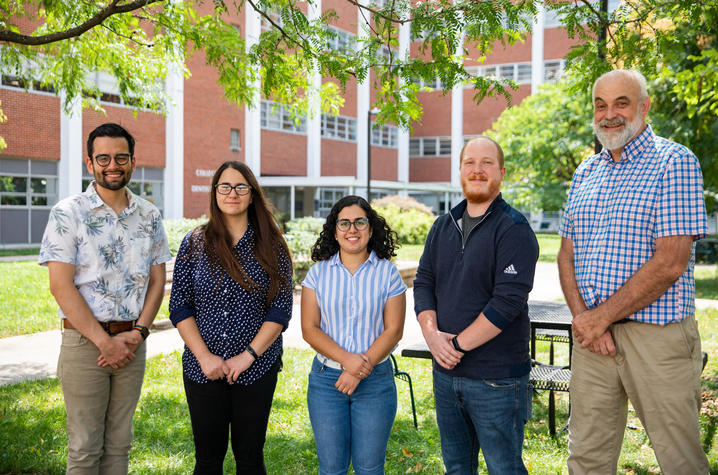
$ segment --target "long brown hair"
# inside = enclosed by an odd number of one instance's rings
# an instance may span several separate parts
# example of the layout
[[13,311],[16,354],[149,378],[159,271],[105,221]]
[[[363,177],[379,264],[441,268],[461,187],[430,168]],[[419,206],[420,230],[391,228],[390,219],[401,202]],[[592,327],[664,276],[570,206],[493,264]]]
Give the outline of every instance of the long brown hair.
[[198,228],[195,232],[204,235],[204,251],[211,266],[216,268],[221,267],[235,281],[248,291],[256,291],[259,287],[246,272],[234,252],[234,245],[223,218],[223,214],[218,205],[215,188],[223,171],[229,168],[239,171],[251,187],[251,201],[248,208],[248,221],[255,234],[254,256],[269,276],[270,285],[266,300],[267,306],[274,299],[283,286],[290,285],[291,277],[287,278],[280,268],[278,256],[281,247],[289,260],[290,274],[292,265],[288,247],[270,210],[270,205],[267,201],[251,169],[244,163],[237,161],[226,161],[218,168],[213,176],[210,194],[209,219],[208,223]]

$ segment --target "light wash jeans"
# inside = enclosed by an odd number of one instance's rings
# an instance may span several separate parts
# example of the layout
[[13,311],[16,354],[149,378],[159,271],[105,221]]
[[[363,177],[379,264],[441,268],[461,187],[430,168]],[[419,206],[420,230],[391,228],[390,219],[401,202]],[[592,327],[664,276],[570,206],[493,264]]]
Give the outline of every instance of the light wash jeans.
[[522,447],[524,435],[524,427],[531,414],[531,396],[528,385],[529,374],[522,377],[485,380],[449,376],[434,369],[433,374],[436,413],[441,439],[441,449],[447,475],[477,475],[479,449],[483,452],[489,474],[506,475],[528,473],[522,461]]
[[307,394],[309,414],[316,442],[320,475],[344,475],[348,472],[350,460],[356,475],[376,475],[383,474],[387,444],[397,409],[397,396],[391,361],[387,360],[377,365],[369,376],[360,382],[352,396],[341,393],[334,385],[342,371],[325,366],[315,357],[310,375]]

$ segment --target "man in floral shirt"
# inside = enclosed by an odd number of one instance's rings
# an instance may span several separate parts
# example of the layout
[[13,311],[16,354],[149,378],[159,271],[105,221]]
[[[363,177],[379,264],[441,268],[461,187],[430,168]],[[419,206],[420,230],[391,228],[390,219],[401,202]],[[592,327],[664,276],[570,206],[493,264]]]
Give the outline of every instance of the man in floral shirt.
[[151,203],[134,195],[126,186],[135,168],[134,139],[122,126],[109,123],[97,127],[88,137],[86,167],[96,177],[84,193],[64,199],[53,207],[42,242],[39,263],[49,267],[50,289],[59,306],[64,328],[57,374],[62,384],[67,414],[68,454],[67,473],[127,474],[132,435],[132,418],[139,398],[145,367],[145,340],[162,300],[165,281],[165,263],[170,255],[160,213]]

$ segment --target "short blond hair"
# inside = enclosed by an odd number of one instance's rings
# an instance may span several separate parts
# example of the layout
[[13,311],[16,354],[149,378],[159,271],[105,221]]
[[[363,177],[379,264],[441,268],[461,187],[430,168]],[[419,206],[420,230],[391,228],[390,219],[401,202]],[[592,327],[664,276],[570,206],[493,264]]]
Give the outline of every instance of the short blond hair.
[[502,148],[497,141],[490,137],[486,135],[479,135],[468,140],[464,145],[460,153],[460,166],[463,161],[465,150],[469,144],[482,140],[486,140],[494,144],[497,150],[497,154],[500,167],[504,169],[504,153]]

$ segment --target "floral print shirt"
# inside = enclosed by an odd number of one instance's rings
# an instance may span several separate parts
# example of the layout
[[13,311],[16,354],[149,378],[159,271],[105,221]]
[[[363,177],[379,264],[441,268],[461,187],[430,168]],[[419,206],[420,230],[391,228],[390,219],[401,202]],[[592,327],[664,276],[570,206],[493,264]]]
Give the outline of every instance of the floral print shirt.
[[[87,302],[96,319],[101,322],[137,320],[142,310],[149,280],[150,267],[167,262],[171,257],[160,213],[155,206],[124,188],[130,204],[119,216],[97,195],[94,180],[84,193],[63,199],[52,208],[41,244],[39,264],[45,265],[51,260],[75,265],[74,284]],[[59,315],[65,317],[60,308]]]

